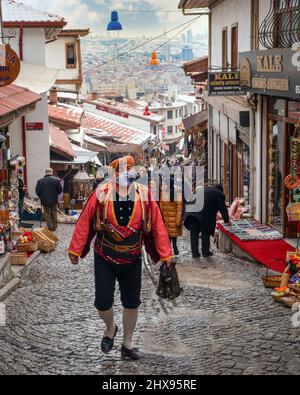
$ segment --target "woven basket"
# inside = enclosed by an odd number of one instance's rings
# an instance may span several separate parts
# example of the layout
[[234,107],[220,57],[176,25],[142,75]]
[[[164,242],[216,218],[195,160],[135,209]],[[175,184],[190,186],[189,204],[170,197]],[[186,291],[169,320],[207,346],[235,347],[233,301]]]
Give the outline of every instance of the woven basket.
[[269,276],[267,271],[266,275],[262,277],[262,281],[263,281],[265,287],[268,288],[272,289],[279,288],[281,283],[282,276],[276,275],[278,276]]
[[27,252],[31,253],[32,252],[36,252],[38,249],[38,243],[37,241],[33,241],[33,242],[21,244],[22,243],[18,243],[16,247],[17,251],[22,252]]
[[282,296],[272,295],[272,297],[275,301],[279,303],[280,301],[281,303],[282,298],[284,298],[283,294]]
[[42,240],[39,240],[38,243],[38,249],[43,252],[48,253],[49,253],[55,250],[56,246],[56,243]]
[[290,308],[292,308],[295,303],[299,303],[300,302],[300,298],[294,297],[284,297],[280,299],[281,304],[282,303],[286,306]]
[[16,266],[25,266],[27,262],[27,253],[25,252],[12,252],[10,257],[10,261],[11,265]]
[[289,285],[289,288],[297,294],[300,294],[300,284],[299,286],[293,285]]

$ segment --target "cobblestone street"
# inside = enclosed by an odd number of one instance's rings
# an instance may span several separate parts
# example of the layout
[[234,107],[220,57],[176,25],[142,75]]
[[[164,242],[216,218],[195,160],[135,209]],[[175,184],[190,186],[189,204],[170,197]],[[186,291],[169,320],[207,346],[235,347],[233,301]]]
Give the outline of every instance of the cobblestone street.
[[[178,268],[184,292],[174,305],[170,303],[161,305],[155,295],[155,287],[148,270],[144,269],[143,288],[143,303],[134,342],[144,351],[145,357],[139,363],[124,361],[120,358],[121,332],[117,338],[113,353],[105,357],[99,348],[104,328],[93,306],[94,292],[92,255],[81,264],[78,270],[73,269],[67,258],[67,247],[73,230],[72,226],[60,226],[58,233],[62,240],[57,251],[49,255],[42,255],[25,271],[22,288],[16,291],[5,301],[7,310],[7,326],[0,329],[0,374],[7,374],[296,374],[300,374],[300,350],[299,341],[300,329],[292,326],[292,312],[285,307],[274,303],[268,290],[263,287],[260,276],[266,271],[257,265],[220,254],[209,260],[191,260],[188,239],[186,235],[179,243],[181,255],[178,259]],[[121,324],[121,309],[117,295],[116,302],[117,321]]]

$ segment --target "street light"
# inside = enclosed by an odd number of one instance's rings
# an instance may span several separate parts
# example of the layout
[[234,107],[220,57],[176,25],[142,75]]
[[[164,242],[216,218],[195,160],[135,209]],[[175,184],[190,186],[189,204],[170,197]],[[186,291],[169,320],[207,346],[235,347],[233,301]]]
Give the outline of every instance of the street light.
[[117,32],[116,43],[115,42],[116,50],[116,63],[118,60],[118,46],[119,36],[119,32],[123,30],[123,28],[119,20],[118,12],[116,11],[112,11],[111,16],[111,21],[108,23],[107,30],[109,32],[113,31]]

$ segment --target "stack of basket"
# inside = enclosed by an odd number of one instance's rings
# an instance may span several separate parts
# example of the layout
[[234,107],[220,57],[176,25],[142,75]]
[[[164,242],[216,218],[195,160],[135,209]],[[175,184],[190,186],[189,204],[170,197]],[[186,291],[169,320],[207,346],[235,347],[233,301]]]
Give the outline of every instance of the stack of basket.
[[53,232],[46,228],[42,228],[40,229],[36,229],[32,232],[37,240],[38,244],[38,249],[43,252],[48,253],[49,253],[55,250],[59,240],[58,238]]
[[269,275],[268,270],[266,276],[262,277],[262,279],[266,288],[274,289],[274,292],[272,292],[272,296],[275,301],[281,303],[290,308],[292,308],[295,303],[300,303],[300,284],[291,283],[291,273],[290,275],[291,266],[289,263],[286,268],[284,274],[275,276],[273,275]]

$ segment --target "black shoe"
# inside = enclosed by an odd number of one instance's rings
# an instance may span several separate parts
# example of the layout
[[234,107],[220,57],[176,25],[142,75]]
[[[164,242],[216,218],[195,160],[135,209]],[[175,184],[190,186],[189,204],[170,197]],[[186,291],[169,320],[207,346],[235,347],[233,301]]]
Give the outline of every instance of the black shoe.
[[203,257],[206,258],[212,257],[214,254],[211,252],[207,253],[209,254],[203,254]]
[[122,344],[121,353],[122,357],[131,359],[132,360],[140,360],[142,357],[142,353],[136,348],[131,349],[133,350],[129,350],[123,345]]
[[193,255],[193,259],[196,259],[201,257],[201,256],[200,252],[199,254]]
[[116,326],[115,333],[113,339],[112,339],[108,337],[107,336],[103,337],[101,344],[101,349],[104,354],[108,354],[112,349],[114,345],[114,341],[118,331],[118,328],[116,324]]

